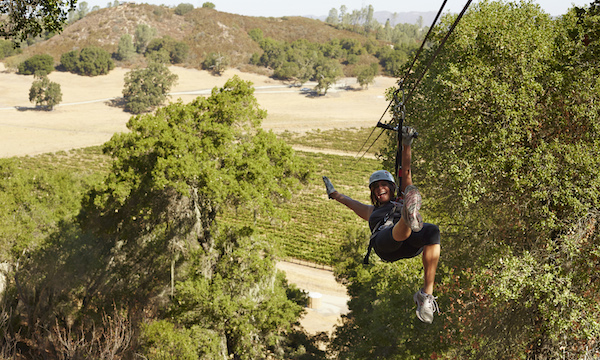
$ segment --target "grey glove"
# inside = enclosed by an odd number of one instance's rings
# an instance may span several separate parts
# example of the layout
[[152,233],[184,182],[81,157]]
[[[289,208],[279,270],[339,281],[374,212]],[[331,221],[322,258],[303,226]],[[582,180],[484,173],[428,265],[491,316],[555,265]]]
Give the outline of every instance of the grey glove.
[[336,191],[330,180],[325,176],[322,176],[323,180],[326,187],[326,191],[329,198],[332,199],[331,194]]
[[417,132],[414,128],[407,126],[403,126],[402,129],[402,144],[410,146],[412,143],[413,139],[417,138],[418,137],[418,133]]

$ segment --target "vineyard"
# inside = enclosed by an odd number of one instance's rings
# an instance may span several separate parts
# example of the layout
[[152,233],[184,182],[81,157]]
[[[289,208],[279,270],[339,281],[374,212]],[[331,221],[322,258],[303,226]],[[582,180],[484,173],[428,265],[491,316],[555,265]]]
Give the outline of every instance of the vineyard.
[[[265,237],[271,242],[281,244],[279,257],[303,260],[323,265],[330,265],[332,255],[344,239],[347,229],[354,227],[366,227],[364,221],[342,205],[327,198],[321,177],[328,176],[339,191],[364,202],[369,202],[366,184],[369,174],[381,166],[380,161],[369,158],[363,158],[297,151],[299,157],[310,164],[311,174],[307,182],[294,192],[291,200],[279,203],[275,214],[268,216],[257,216],[245,208],[227,209],[218,222],[236,226],[255,225],[255,236]],[[41,240],[40,236],[65,218],[76,215],[82,196],[94,184],[102,180],[109,170],[111,159],[102,153],[101,147],[89,147],[75,150],[5,159],[0,164],[0,170],[12,173],[12,188],[31,189],[17,192],[26,195],[14,200],[35,210],[36,215],[32,218],[25,216],[17,222],[6,218],[0,223],[0,232],[16,239],[17,243],[27,238],[34,243]],[[280,135],[288,144],[324,149],[343,151],[356,155],[371,129],[336,130],[314,131],[302,134],[286,132]],[[21,247],[15,243],[15,248]]]
[[[332,255],[344,239],[347,229],[353,227],[367,227],[365,221],[359,218],[351,211],[340,204],[327,198],[321,177],[325,175],[329,177],[339,191],[363,202],[369,202],[367,187],[368,176],[381,166],[380,161],[371,159],[362,159],[358,160],[354,157],[323,154],[298,152],[300,156],[312,164],[313,174],[308,184],[289,201],[281,204],[281,209],[285,217],[277,218],[258,218],[254,220],[253,215],[238,208],[233,221],[239,225],[255,222],[259,234],[281,244],[284,257],[299,259],[323,265],[330,265]],[[364,240],[366,249],[367,239]]]

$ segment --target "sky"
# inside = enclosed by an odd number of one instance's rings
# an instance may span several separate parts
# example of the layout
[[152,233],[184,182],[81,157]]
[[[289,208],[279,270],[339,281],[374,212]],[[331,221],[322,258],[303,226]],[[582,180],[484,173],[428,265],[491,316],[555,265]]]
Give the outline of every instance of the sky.
[[[229,13],[250,16],[277,17],[290,16],[327,16],[332,8],[339,9],[344,4],[349,11],[357,10],[372,5],[375,11],[404,12],[416,11],[421,12],[432,11],[437,12],[444,0],[337,0],[333,1],[313,0],[292,1],[288,0],[156,0],[136,0],[135,2],[159,5],[175,6],[181,3],[187,3],[192,4],[196,7],[201,7],[203,3],[208,2],[215,4],[216,10]],[[593,0],[533,0],[532,2],[539,4],[543,10],[553,16],[563,15],[573,5],[582,7],[590,4]],[[447,0],[444,10],[448,12],[459,13],[468,0]],[[86,1],[90,9],[94,6],[106,7],[112,0],[79,0],[79,2]]]

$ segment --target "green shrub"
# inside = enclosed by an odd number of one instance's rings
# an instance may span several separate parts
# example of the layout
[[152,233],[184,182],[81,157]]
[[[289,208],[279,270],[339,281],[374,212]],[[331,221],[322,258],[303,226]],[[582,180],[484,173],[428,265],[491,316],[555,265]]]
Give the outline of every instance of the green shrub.
[[225,54],[210,52],[202,64],[202,69],[210,71],[214,74],[220,75],[224,72],[229,64],[229,59]]
[[105,50],[99,47],[92,46],[84,48],[79,52],[75,50],[65,53],[61,57],[61,64],[66,71],[82,75],[91,76],[104,75],[109,73],[115,66],[110,54]]
[[169,36],[163,36],[165,37],[153,39],[147,46],[144,56],[152,58],[155,57],[155,53],[163,51],[168,54],[168,61],[173,64],[183,63],[189,52],[189,46],[184,42],[180,42]]
[[109,52],[99,47],[88,47],[82,49],[79,56],[79,73],[83,75],[94,76],[107,74],[110,70],[114,69],[114,63]]
[[117,60],[125,61],[130,59],[135,53],[135,49],[131,35],[127,34],[123,34],[120,38],[116,55]]
[[60,84],[50,81],[46,75],[37,80],[33,82],[29,92],[29,99],[31,102],[35,102],[37,106],[44,106],[48,108],[48,110],[52,110],[54,107],[56,105],[62,101],[62,94]]
[[22,49],[20,48],[15,48],[14,44],[13,42],[8,40],[0,39],[0,59],[3,59],[7,57],[22,53]]
[[151,62],[147,68],[143,69],[132,70],[125,75],[125,86],[123,91],[123,95],[126,103],[125,109],[130,112],[137,114],[149,111],[154,108],[161,105],[165,102],[168,93],[178,77],[176,74],[172,74],[164,64],[157,62]]
[[190,12],[194,9],[194,6],[192,4],[186,3],[180,3],[175,9],[174,11],[176,15],[180,15],[181,16],[186,14]]
[[31,57],[24,61],[18,65],[18,73],[24,75],[31,75],[38,74],[42,75],[51,73],[54,69],[54,60],[51,55],[45,54],[39,54]]
[[78,71],[77,70],[77,66],[79,55],[79,51],[75,50],[73,50],[62,54],[60,60],[61,65],[65,71],[74,72]]
[[198,359],[198,341],[194,337],[193,331],[186,329],[177,329],[174,324],[164,320],[159,320],[143,326],[140,339],[145,357],[150,360],[169,359],[193,360]]
[[157,30],[145,24],[138,24],[135,30],[135,40],[134,44],[137,53],[142,54],[146,51],[146,48],[148,44],[156,34]]

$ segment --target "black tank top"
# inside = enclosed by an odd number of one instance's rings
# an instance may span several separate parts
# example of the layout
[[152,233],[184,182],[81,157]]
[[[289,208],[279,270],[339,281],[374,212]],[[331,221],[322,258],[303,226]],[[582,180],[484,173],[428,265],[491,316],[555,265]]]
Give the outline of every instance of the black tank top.
[[388,220],[392,220],[394,225],[401,217],[401,211],[402,203],[400,202],[398,203],[390,202],[387,203],[374,209],[369,218],[369,226],[372,233],[376,226],[377,227],[383,225],[382,221],[386,216],[387,214],[391,212],[396,204],[396,211],[390,215]]

